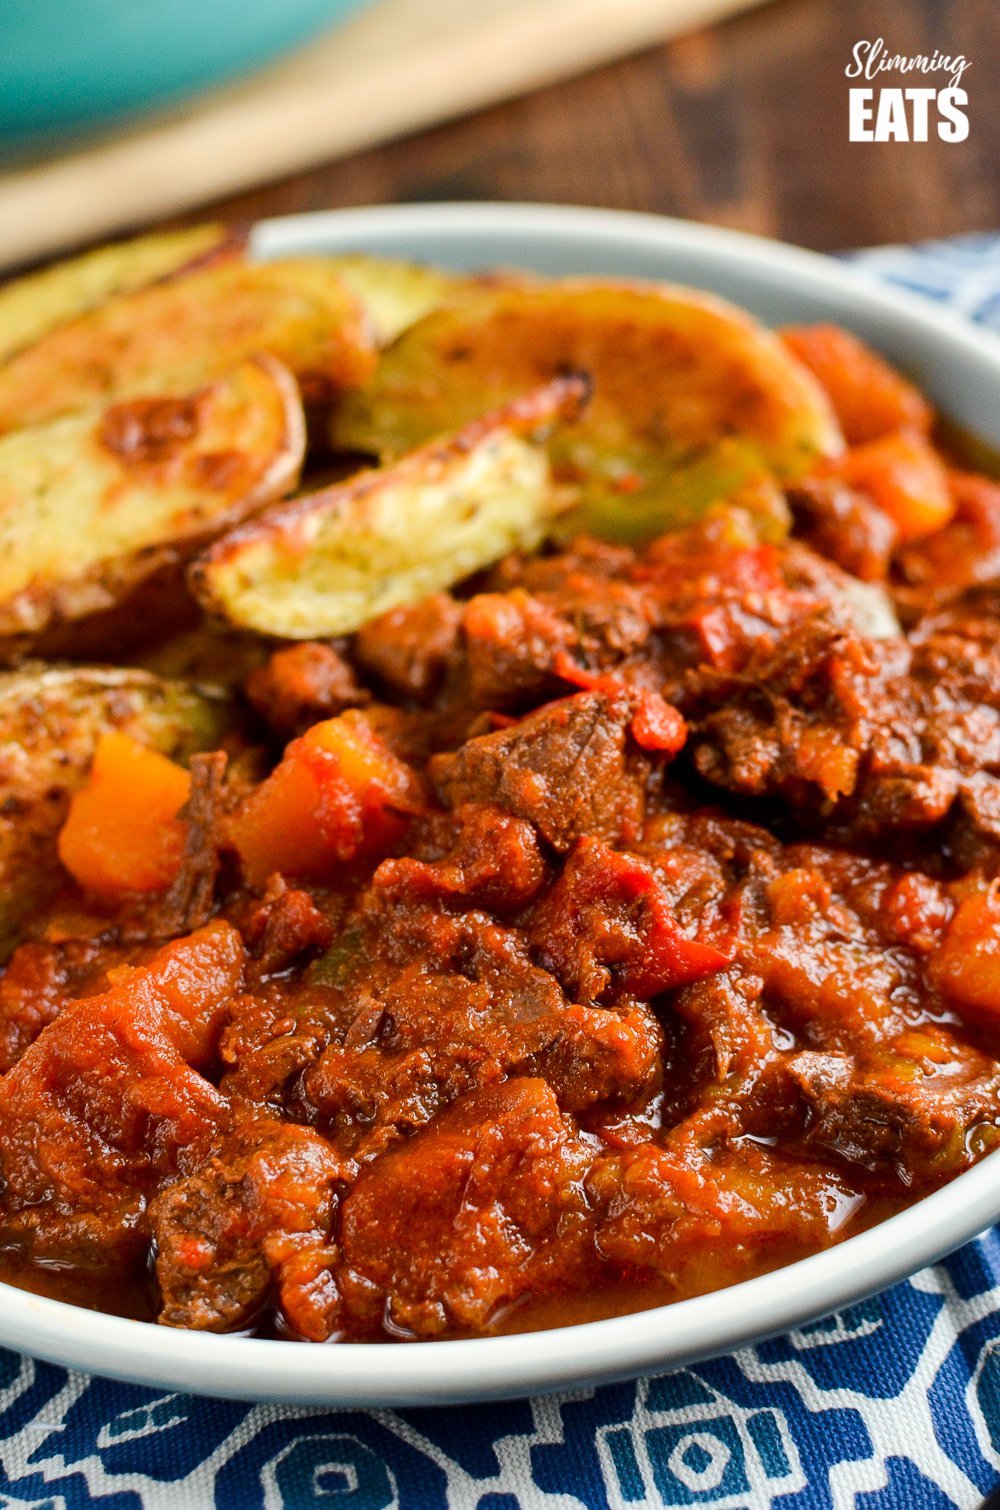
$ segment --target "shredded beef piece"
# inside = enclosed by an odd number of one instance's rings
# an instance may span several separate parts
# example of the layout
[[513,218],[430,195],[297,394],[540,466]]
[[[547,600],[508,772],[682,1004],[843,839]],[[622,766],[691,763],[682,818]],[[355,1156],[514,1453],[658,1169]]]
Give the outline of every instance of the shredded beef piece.
[[678,534],[664,536],[649,545],[631,572],[646,588],[655,631],[654,652],[662,692],[672,702],[697,670],[739,674],[777,650],[800,627],[850,632],[856,625],[859,584],[834,565],[794,542],[783,546],[722,543],[727,524],[725,517]]
[[596,674],[611,673],[627,685],[663,690],[670,701],[685,672],[703,660],[730,670],[781,637],[791,624],[814,618],[842,627],[852,627],[857,610],[856,585],[833,565],[799,546],[720,545],[718,521],[662,538],[637,555],[630,552],[588,553],[579,541],[564,555],[527,562],[497,574],[509,587],[505,593],[479,595],[466,605],[443,696],[477,705],[521,709],[553,695],[569,663]]
[[222,751],[191,756],[191,794],[180,815],[187,827],[186,842],[177,875],[165,893],[148,908],[123,924],[121,932],[125,938],[166,939],[199,928],[207,922],[215,910],[215,890],[220,868],[220,820],[229,802],[224,782],[228,756]]
[[[242,1105],[263,1107],[275,1114],[293,1115],[294,1120],[306,1120],[289,1089],[295,1077],[316,1063],[330,1037],[330,1022],[311,1017],[294,995],[289,999],[289,983],[285,979],[255,987],[254,995],[244,994],[233,998],[219,1039],[218,1058],[224,1068],[219,1087],[232,1102]],[[301,988],[309,994],[308,985]]]
[[638,857],[614,852],[595,838],[584,838],[577,843],[556,886],[535,911],[528,931],[542,963],[556,975],[575,1000],[598,1002],[610,991],[648,999],[724,967],[728,955],[714,946],[685,936],[678,926],[665,891],[651,867]]
[[629,548],[581,534],[556,553],[527,555],[512,553],[492,568],[487,585],[491,591],[505,591],[520,587],[533,594],[565,593],[568,600],[574,581],[610,583],[625,578],[636,559],[636,553]]
[[731,669],[803,618],[817,617],[844,627],[853,625],[856,605],[851,579],[830,562],[799,546],[720,545],[720,521],[710,521],[682,534],[664,537],[639,554],[581,539],[559,555],[527,559],[512,557],[495,570],[486,590],[463,602],[444,594],[382,616],[360,630],[354,650],[359,663],[395,693],[441,709],[473,708],[522,712],[558,694],[568,664],[596,674],[612,673],[626,684],[666,691],[668,698],[685,671],[703,660]]
[[908,636],[910,642],[915,645],[924,643],[938,636],[951,636],[977,644],[988,650],[1000,650],[1000,581],[991,581],[971,586],[931,606],[911,627]]
[[[612,553],[606,561],[598,550],[587,553],[586,542],[578,542],[579,552],[538,561],[522,562],[518,571],[509,568],[503,591],[480,592],[464,603],[442,593],[411,607],[396,609],[370,622],[357,635],[355,654],[361,666],[392,691],[422,703],[435,702],[442,708],[459,707],[499,710],[523,710],[558,694],[562,682],[555,663],[560,651],[572,651],[589,669],[602,670],[616,667],[642,649],[649,635],[652,613],[645,586],[612,579],[605,569],[620,556],[628,563],[632,553]],[[517,578],[523,575],[526,581],[538,581],[538,590],[528,590]]]
[[640,651],[649,637],[652,612],[646,588],[574,572],[559,589],[534,595],[517,586],[505,593],[484,593],[473,597],[464,609],[461,632],[443,693],[445,700],[481,707],[522,710],[556,695],[561,687],[559,661],[568,651],[588,669],[600,672],[621,667]]
[[441,901],[452,898],[502,915],[518,911],[536,895],[548,874],[535,829],[529,822],[488,804],[466,803],[445,818],[443,814],[430,815],[422,836],[415,836],[412,848],[427,858],[406,858],[386,862],[379,871],[381,885],[391,884],[396,875],[412,896]]
[[671,1004],[686,1031],[680,1082],[666,1081],[665,1120],[690,1118],[705,1101],[733,1135],[779,1136],[788,1152],[835,1161],[877,1178],[876,1189],[891,1189],[893,1177],[910,1184],[949,1177],[973,1161],[977,1144],[968,1140],[977,1127],[1000,1142],[1000,1074],[994,1062],[940,1021],[913,1028],[925,1015],[942,1016],[935,966],[951,914],[943,886],[917,874],[899,875],[891,866],[818,846],[777,847],[767,834],[757,847],[745,826],[728,853],[723,823],[712,830],[696,817],[683,837],[711,845],[730,869],[729,884],[738,883],[739,909],[729,917],[736,926],[730,966],[674,993]]
[[578,637],[572,626],[544,602],[516,588],[505,594],[480,594],[465,605],[461,622],[461,634],[450,666],[446,697],[453,702],[467,702],[476,708],[523,709],[557,694],[561,684],[553,664],[560,650],[576,643]]

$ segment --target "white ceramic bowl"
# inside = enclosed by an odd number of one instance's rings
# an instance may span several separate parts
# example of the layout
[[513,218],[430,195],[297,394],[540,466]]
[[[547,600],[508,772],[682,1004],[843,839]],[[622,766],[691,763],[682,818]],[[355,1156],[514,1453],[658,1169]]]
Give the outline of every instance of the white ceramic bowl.
[[[496,1398],[614,1379],[693,1361],[798,1325],[878,1291],[955,1248],[1000,1218],[1000,1152],[899,1215],[829,1251],[723,1291],[624,1317],[520,1336],[423,1344],[339,1344],[320,1346],[179,1332],[91,1312],[0,1285],[0,1342],[50,1361],[162,1388],[260,1400],[354,1406],[432,1404]],[[1000,450],[1000,341],[917,298],[885,290],[857,272],[813,254],[728,231],[640,215],[546,206],[470,204],[381,208],[306,215],[264,223],[255,230],[254,249],[260,256],[347,249],[402,255],[458,268],[518,264],[550,273],[589,273],[672,279],[716,290],[772,322],[830,319],[852,328],[905,368],[951,418]]]

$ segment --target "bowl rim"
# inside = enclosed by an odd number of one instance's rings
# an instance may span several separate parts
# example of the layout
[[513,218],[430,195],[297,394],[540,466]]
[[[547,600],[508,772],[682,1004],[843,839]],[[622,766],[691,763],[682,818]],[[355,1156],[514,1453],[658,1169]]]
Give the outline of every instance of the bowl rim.
[[[691,1363],[811,1322],[893,1284],[963,1244],[1000,1218],[1000,1149],[915,1205],[832,1248],[722,1290],[624,1316],[508,1336],[423,1343],[339,1343],[323,1345],[179,1331],[84,1309],[0,1283],[0,1343],[42,1359],[126,1381],[187,1393],[281,1403],[397,1407],[489,1400],[591,1385]],[[917,296],[884,286],[863,271],[795,247],[736,231],[645,214],[545,204],[467,203],[390,206],[316,212],[262,221],[252,231],[252,254],[264,257],[333,249],[363,249],[368,239],[406,239],[457,233],[519,238],[529,262],[533,247],[558,241],[605,250],[643,248],[653,253],[702,252],[712,260],[786,276],[819,296],[840,295],[864,318],[894,315],[916,330],[994,368],[1000,383],[1000,338]]]
[[250,226],[250,253],[262,259],[299,255],[333,246],[339,250],[364,251],[370,237],[398,239],[474,232],[505,237],[515,233],[529,256],[533,246],[549,244],[555,239],[579,246],[632,251],[705,253],[710,259],[742,268],[756,264],[843,296],[864,315],[892,314],[994,362],[1000,359],[1000,333],[975,323],[946,304],[887,281],[884,276],[853,259],[863,248],[841,255],[821,253],[780,240],[735,229],[658,214],[548,202],[488,201],[444,201],[310,211],[262,219]]

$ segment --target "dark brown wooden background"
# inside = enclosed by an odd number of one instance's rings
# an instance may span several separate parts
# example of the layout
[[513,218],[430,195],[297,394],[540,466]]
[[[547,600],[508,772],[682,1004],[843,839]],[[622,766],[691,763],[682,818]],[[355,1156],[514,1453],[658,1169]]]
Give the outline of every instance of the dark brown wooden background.
[[[761,10],[527,97],[226,201],[217,211],[251,218],[311,209],[383,202],[481,198],[547,200],[655,211],[751,230],[827,250],[1000,227],[1000,0],[776,0]],[[860,144],[847,141],[848,81],[843,74],[856,40],[881,36],[894,53],[963,53],[972,63],[963,81],[969,93],[970,135],[964,144]]]

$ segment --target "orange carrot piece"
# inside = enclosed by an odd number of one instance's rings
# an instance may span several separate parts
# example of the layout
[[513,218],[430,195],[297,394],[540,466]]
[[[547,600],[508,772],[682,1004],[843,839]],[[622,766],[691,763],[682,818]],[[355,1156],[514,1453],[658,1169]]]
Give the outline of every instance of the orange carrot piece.
[[1000,1020],[1000,899],[994,889],[966,897],[960,904],[941,943],[929,960],[928,973],[931,983],[962,1010],[994,1023]]
[[98,742],[87,785],[74,796],[58,839],[58,851],[63,864],[81,886],[104,900],[114,900],[131,893],[163,890],[176,876],[185,843],[186,827],[178,815],[190,795],[190,774],[168,758],[121,733],[109,732]]
[[890,517],[896,526],[900,542],[904,544],[927,536],[947,525],[955,514],[956,504],[945,464],[926,439],[914,433],[899,432],[852,448],[830,465],[829,472],[865,494]]
[[373,854],[390,847],[403,831],[404,815],[417,810],[415,779],[357,712],[352,711],[314,726],[287,746],[283,759],[269,777],[248,795],[230,821],[230,836],[242,860],[246,877],[258,887],[274,872],[315,881],[328,880],[339,865],[360,853]]
[[826,391],[849,444],[863,443],[903,429],[926,433],[933,422],[933,412],[919,391],[896,371],[887,361],[852,334],[834,325],[820,325],[785,328],[781,333],[785,345],[814,375]]

